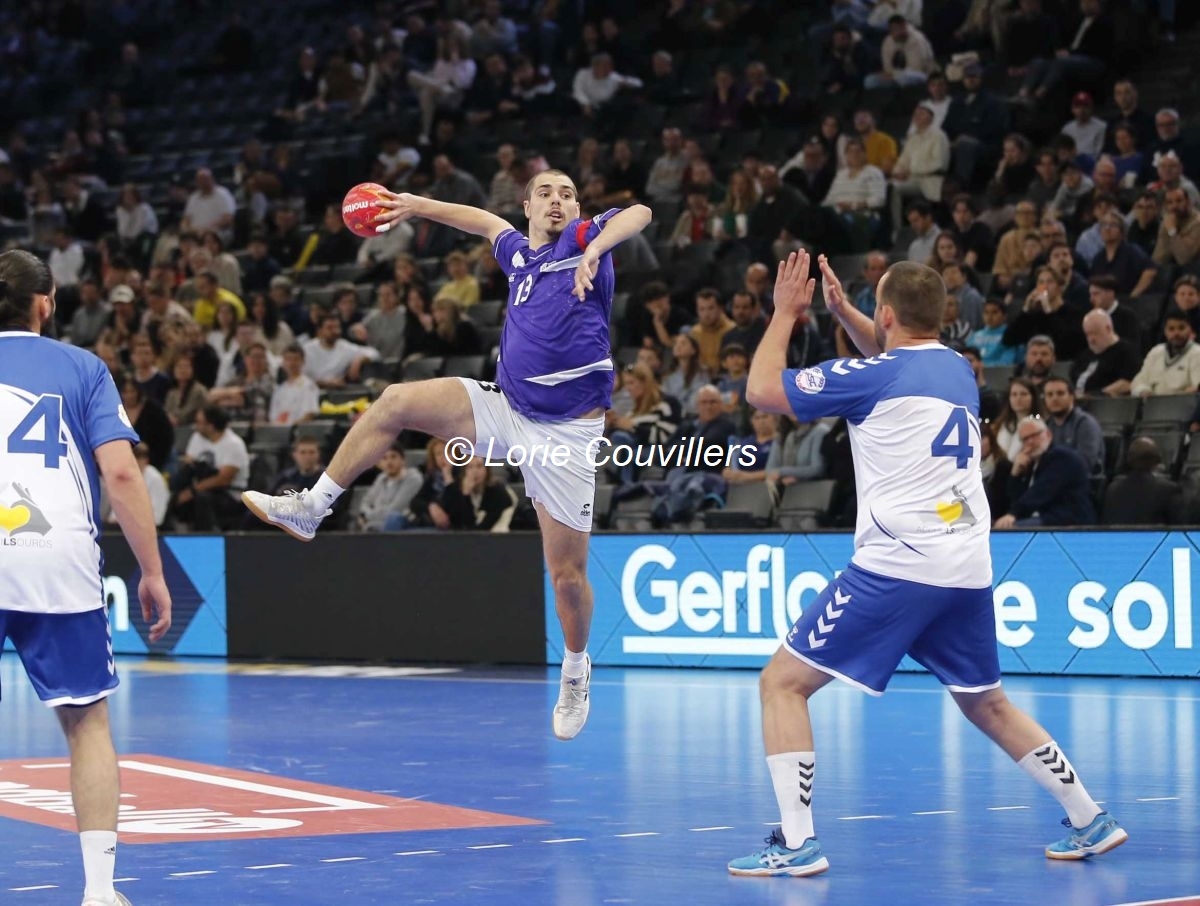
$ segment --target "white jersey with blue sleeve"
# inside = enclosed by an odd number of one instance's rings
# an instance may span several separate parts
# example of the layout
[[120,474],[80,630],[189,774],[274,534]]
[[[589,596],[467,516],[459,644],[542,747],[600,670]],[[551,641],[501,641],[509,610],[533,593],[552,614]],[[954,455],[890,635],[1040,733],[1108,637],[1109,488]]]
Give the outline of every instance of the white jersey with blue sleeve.
[[100,536],[100,476],[93,451],[112,440],[138,441],[106,365],[92,353],[24,331],[0,332],[0,575],[0,609],[40,613],[79,613],[103,607]]
[[993,581],[989,544],[990,512],[982,481],[978,390],[972,369],[963,357],[938,342],[898,348],[866,359],[838,359],[804,370],[787,369],[783,374],[785,391],[796,416],[803,421],[837,415],[847,419],[854,460],[858,506],[853,562],[865,570],[882,576],[953,588],[984,588]]

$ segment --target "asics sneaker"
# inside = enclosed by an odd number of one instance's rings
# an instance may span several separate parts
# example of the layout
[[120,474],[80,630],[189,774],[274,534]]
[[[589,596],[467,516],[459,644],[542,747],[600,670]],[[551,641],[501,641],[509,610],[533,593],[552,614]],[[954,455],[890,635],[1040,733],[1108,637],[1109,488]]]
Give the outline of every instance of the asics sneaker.
[[805,876],[818,874],[828,870],[829,864],[816,838],[807,838],[799,849],[788,849],[782,830],[775,828],[765,841],[766,847],[758,852],[732,861],[728,865],[729,874],[744,876]]
[[313,515],[306,505],[308,490],[297,492],[290,490],[279,496],[273,496],[255,491],[243,491],[242,498],[244,503],[253,514],[263,522],[277,526],[296,539],[303,541],[312,540],[321,521],[333,511],[327,508],[321,515]]
[[1106,812],[1100,812],[1086,828],[1074,828],[1068,819],[1063,819],[1063,824],[1071,830],[1068,836],[1046,848],[1045,853],[1049,859],[1078,860],[1105,853],[1124,843],[1128,837],[1126,832],[1113,817]]
[[588,717],[590,706],[590,696],[589,692],[591,669],[590,656],[586,656],[585,675],[577,678],[562,677],[559,697],[553,712],[553,730],[556,737],[561,740],[572,740],[582,729]]

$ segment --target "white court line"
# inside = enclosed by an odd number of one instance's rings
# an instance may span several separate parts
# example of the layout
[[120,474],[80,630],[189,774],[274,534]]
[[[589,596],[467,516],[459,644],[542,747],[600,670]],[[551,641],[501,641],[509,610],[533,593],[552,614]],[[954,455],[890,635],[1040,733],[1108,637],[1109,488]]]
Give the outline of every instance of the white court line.
[[1181,797],[1171,796],[1165,797],[1148,797],[1135,799],[1139,802],[1149,802],[1172,801],[1178,801]]
[[319,860],[324,863],[340,863],[347,862],[362,861],[366,859],[366,857],[339,857],[337,858],[330,858]]
[[33,886],[10,888],[10,891],[17,892],[24,892],[54,889],[58,889],[57,885],[36,885],[38,886]]
[[889,817],[884,815],[861,815],[859,816],[842,816],[837,819],[840,820],[845,820],[849,821],[860,820],[866,820],[883,819]]
[[614,837],[619,838],[626,838],[641,837],[656,836],[660,835],[659,832],[640,832],[634,833],[615,834]]
[[114,883],[135,882],[140,880],[140,878],[132,877],[127,877],[125,878],[114,878]]
[[32,770],[51,769],[59,769],[71,767],[69,763],[52,763],[48,764],[30,764],[20,765],[24,769]]
[[292,867],[294,866],[289,863],[276,863],[274,864],[269,864],[249,866],[245,866],[245,870],[265,870]]
[[586,838],[558,838],[554,839],[549,839],[540,841],[545,844],[553,844],[575,842],[584,842]]
[[1024,805],[1016,805],[1014,806],[988,807],[987,810],[992,811],[1022,810],[1026,810],[1031,807]]
[[[323,795],[290,788],[240,780],[219,775],[181,769],[131,760],[122,759],[119,763],[122,768],[248,792],[260,793],[283,799],[308,802],[330,807],[328,810],[347,810],[387,808],[383,805],[344,798]],[[288,810],[255,810],[261,814],[270,814]]]
[[501,843],[499,844],[475,845],[466,847],[467,849],[474,850],[486,850],[504,848],[510,848],[514,845]]
[[432,854],[439,854],[441,851],[433,850],[420,850],[418,851],[410,851],[393,853],[397,856],[410,856]]
[[1200,896],[1195,895],[1168,899],[1143,901],[1139,901],[1135,903],[1130,903],[1118,904],[1118,906],[1167,906],[1167,904],[1175,903],[1192,902],[1200,898]]
[[914,812],[911,814],[920,816],[929,815],[933,815],[954,814],[955,810],[933,810],[931,811],[920,811]]
[[714,826],[708,827],[689,828],[689,831],[694,832],[704,832],[734,829],[733,826]]
[[214,870],[197,870],[199,871],[178,872],[169,874],[169,877],[192,877],[210,875],[218,873]]

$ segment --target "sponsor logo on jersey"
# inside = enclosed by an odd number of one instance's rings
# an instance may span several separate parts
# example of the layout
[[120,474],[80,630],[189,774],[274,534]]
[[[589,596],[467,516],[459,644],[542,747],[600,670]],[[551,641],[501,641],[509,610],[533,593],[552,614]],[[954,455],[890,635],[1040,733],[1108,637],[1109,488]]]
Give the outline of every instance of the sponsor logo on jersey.
[[519,250],[513,253],[511,261],[514,268],[523,268],[526,264],[526,260]]
[[[6,502],[0,502],[0,528],[8,537],[2,542],[6,546],[15,545],[22,546],[22,541],[19,536],[36,534],[43,537],[51,531],[52,526],[25,487],[15,482],[11,484],[12,493],[4,494],[1,498]],[[30,537],[28,546],[44,546]]]
[[977,520],[961,491],[956,486],[951,488],[952,500],[948,503],[938,501],[935,508],[938,516],[945,523],[950,526],[964,525],[968,526],[975,525]]
[[817,394],[825,387],[825,375],[819,368],[813,367],[798,372],[795,377],[795,384],[800,391],[809,394]]

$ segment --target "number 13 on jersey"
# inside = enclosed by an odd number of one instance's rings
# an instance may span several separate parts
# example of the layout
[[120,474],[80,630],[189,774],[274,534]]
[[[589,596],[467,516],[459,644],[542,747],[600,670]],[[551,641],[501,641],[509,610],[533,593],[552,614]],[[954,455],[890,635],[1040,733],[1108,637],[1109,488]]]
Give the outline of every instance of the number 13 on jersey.
[[935,457],[954,457],[956,461],[956,468],[966,469],[974,452],[970,442],[971,438],[967,409],[961,406],[953,408],[948,419],[938,432],[931,445],[931,455]]

